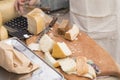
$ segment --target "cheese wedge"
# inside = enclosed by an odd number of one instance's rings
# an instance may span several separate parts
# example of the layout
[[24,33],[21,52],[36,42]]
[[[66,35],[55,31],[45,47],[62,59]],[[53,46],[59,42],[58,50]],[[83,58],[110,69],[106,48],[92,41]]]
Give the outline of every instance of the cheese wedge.
[[8,38],[8,34],[7,29],[3,26],[1,26],[0,29],[0,40],[4,40]]
[[59,63],[63,71],[69,74],[76,72],[76,64],[75,60],[74,60],[71,58],[66,58],[58,60]]
[[37,34],[41,32],[45,27],[45,23],[44,14],[42,14],[40,13],[40,9],[37,8],[35,9],[29,13],[27,14],[28,26],[28,31],[33,34]]
[[2,16],[0,11],[0,28],[2,25]]
[[72,53],[65,43],[63,42],[59,42],[55,43],[53,47],[52,56],[55,58],[64,58],[71,55]]
[[58,67],[59,66],[59,62],[54,59],[50,53],[51,52],[45,52],[45,59],[48,63],[54,67]]
[[79,28],[74,24],[72,28],[65,33],[65,38],[72,41],[73,40],[75,40],[79,33]]
[[52,50],[52,49],[55,42],[46,34],[44,34],[41,38],[39,42],[39,43],[41,50],[41,51],[46,52],[50,51],[49,52]]

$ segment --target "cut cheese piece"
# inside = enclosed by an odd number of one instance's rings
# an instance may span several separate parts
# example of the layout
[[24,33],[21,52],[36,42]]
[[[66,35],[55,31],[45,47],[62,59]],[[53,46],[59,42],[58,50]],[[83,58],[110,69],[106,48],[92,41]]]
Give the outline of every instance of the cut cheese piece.
[[59,63],[63,71],[69,74],[76,72],[76,64],[75,60],[74,60],[71,58],[64,58],[66,59],[62,59],[58,60]]
[[67,30],[69,30],[69,21],[64,19],[63,21],[62,19],[62,21],[58,28],[58,33],[62,35],[64,35]]
[[94,69],[91,65],[88,64],[88,68],[89,70],[87,71],[89,72],[81,76],[83,76],[91,79],[95,79],[96,77],[96,73]]
[[65,38],[69,40],[75,40],[79,33],[79,28],[74,24],[73,23],[73,27],[65,33]]
[[29,13],[27,14],[28,24],[28,31],[33,34],[37,34],[41,32],[45,27],[45,23],[44,14],[41,14],[38,8],[35,9]]
[[40,51],[40,47],[38,43],[32,43],[28,45],[28,49],[29,48],[32,50],[36,50]]
[[2,16],[0,11],[0,28],[2,25]]
[[58,67],[59,66],[59,62],[54,59],[50,53],[51,52],[45,52],[45,60],[51,65],[55,67]]
[[55,58],[64,58],[71,55],[72,53],[65,43],[63,42],[59,42],[55,43],[55,45],[53,47],[52,56]]
[[46,34],[44,34],[41,38],[39,42],[40,47],[43,52],[48,52],[49,50],[49,53],[52,49],[55,42]]
[[80,56],[76,58],[76,65],[77,75],[81,76],[87,73],[88,73],[89,67],[88,69],[87,58],[85,57]]
[[15,9],[14,4],[16,0],[0,0],[0,11],[2,15],[3,23],[4,23],[16,17],[17,15],[18,17],[18,14],[16,10]]
[[7,29],[3,26],[1,26],[0,29],[0,40],[4,40],[8,38],[8,34]]

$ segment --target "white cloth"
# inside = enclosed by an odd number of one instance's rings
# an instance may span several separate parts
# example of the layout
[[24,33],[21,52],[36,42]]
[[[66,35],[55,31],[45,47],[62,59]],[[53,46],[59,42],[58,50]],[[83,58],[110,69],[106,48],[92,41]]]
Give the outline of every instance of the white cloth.
[[[116,60],[120,59],[117,57],[120,56],[120,54],[116,53],[119,51],[117,50],[118,44],[117,46],[118,42],[118,28],[117,23],[118,17],[116,13],[117,6],[116,5],[116,0],[70,0],[70,15],[72,23],[75,23],[80,29],[81,30],[85,32],[92,38],[101,46],[110,53],[115,60]],[[119,61],[116,62],[119,62],[120,63]],[[120,3],[120,0],[119,1]]]

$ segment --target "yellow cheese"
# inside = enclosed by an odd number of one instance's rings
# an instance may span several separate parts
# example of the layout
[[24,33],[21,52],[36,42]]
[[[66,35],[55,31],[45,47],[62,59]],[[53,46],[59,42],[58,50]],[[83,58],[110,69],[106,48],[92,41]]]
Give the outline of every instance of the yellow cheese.
[[0,28],[2,25],[2,16],[0,12]]
[[74,24],[72,28],[65,33],[65,38],[69,40],[75,40],[79,33],[79,28]]
[[64,58],[71,55],[72,53],[65,43],[63,42],[59,42],[55,43],[53,47],[52,56],[55,58]]
[[0,29],[0,40],[3,40],[8,38],[8,33],[5,27],[3,26],[1,26]]
[[[41,9],[37,8],[34,9],[30,12],[28,13],[26,17],[27,17],[28,21],[28,31],[33,34],[37,34],[41,32],[45,27],[45,25],[51,21],[52,19],[45,14]],[[49,18],[51,19],[48,19]]]
[[14,6],[15,0],[0,0],[0,11],[2,15],[3,23],[10,20],[14,18],[18,15],[17,11],[16,11]]

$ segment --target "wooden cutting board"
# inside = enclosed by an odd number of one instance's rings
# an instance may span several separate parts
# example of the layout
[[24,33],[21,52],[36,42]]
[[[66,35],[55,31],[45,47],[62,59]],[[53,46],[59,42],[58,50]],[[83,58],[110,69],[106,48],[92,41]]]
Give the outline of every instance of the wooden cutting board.
[[[85,33],[84,32],[80,32],[78,36],[78,39],[73,41],[69,41],[65,39],[64,38],[63,36],[58,34],[57,30],[58,26],[59,25],[55,24],[52,30],[50,30],[48,34],[53,40],[61,42],[65,42],[68,46],[72,52],[72,53],[71,57],[82,56],[84,56],[94,61],[96,65],[98,65],[101,71],[101,74],[99,76],[103,75],[107,75],[120,76],[120,70],[116,64],[116,63],[109,54],[108,52],[101,47],[92,39]],[[61,69],[59,69],[62,74],[64,75],[66,79],[71,80],[90,80],[87,78],[79,77],[75,75],[72,75],[64,73]],[[36,41],[37,37],[38,36],[32,36],[32,37],[26,40],[26,44],[29,44]],[[43,52],[38,52],[36,53],[40,56],[45,56],[41,53]]]

